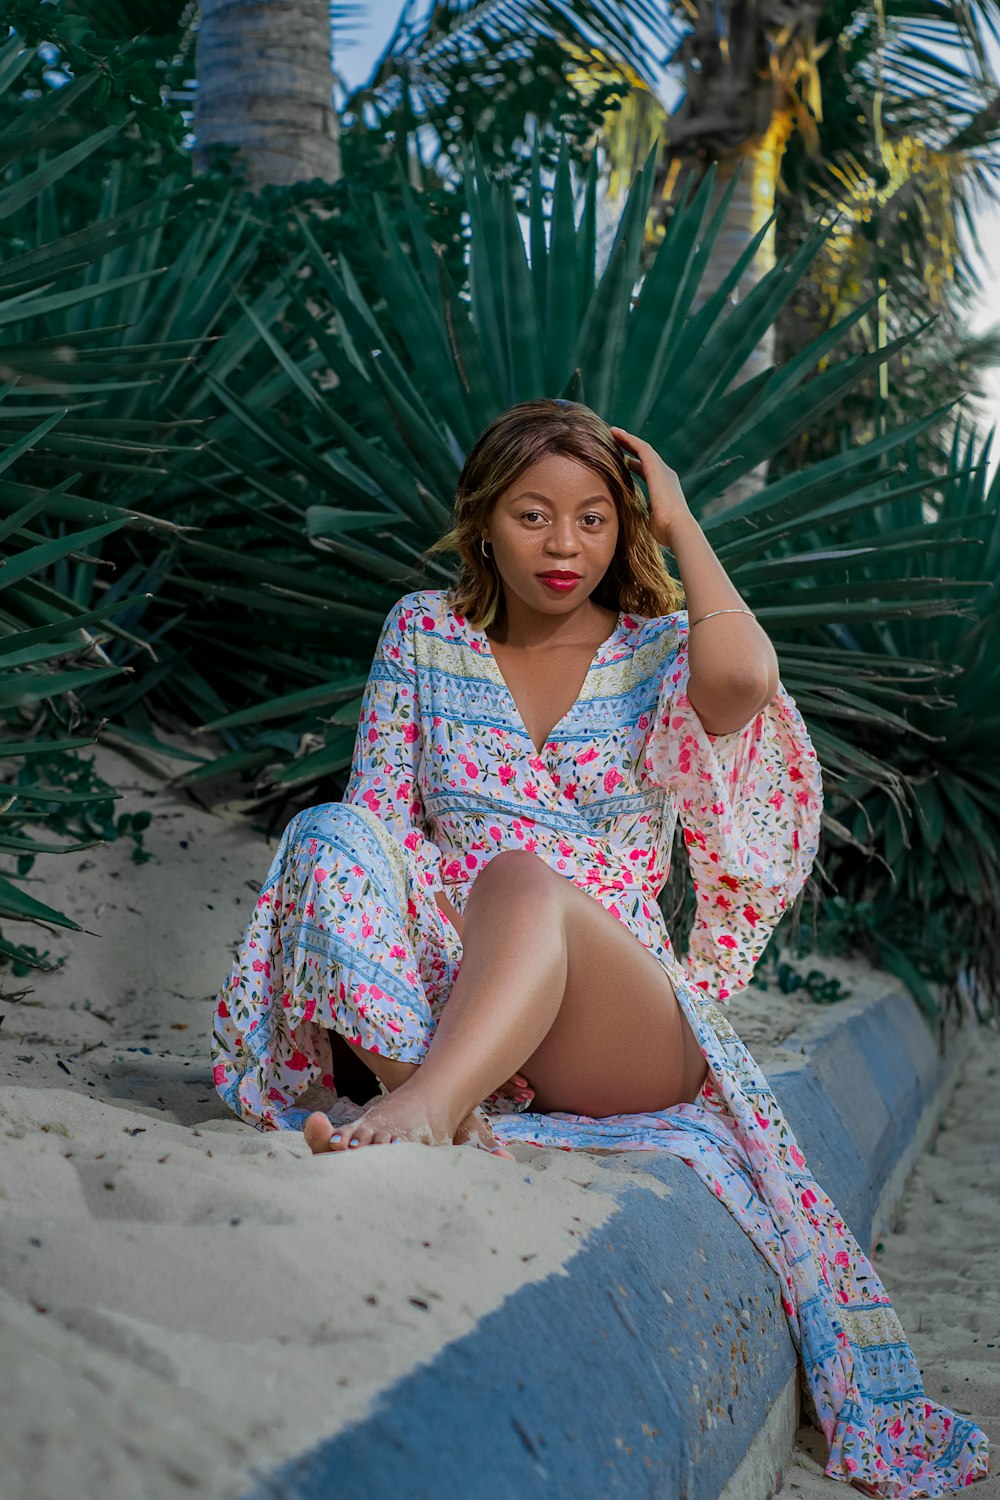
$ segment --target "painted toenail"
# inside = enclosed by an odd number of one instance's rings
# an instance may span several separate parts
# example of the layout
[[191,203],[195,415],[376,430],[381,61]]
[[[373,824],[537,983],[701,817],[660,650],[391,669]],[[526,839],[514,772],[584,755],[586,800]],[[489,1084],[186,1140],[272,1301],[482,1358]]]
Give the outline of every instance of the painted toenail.
[[334,1133],[330,1139],[334,1141],[340,1141],[341,1137],[340,1133]]
[[353,1148],[358,1147],[359,1143],[356,1139],[352,1139],[349,1143],[349,1148]]

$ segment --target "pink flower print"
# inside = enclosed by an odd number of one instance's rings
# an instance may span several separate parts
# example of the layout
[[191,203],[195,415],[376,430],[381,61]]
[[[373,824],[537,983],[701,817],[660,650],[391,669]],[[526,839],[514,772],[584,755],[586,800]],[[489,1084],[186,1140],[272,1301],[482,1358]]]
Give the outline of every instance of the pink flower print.
[[293,1071],[305,1071],[309,1065],[309,1060],[305,1053],[296,1049],[288,1060],[287,1067]]
[[471,870],[476,869],[478,862],[476,856],[470,853],[465,856],[465,865]]
[[366,939],[371,936],[375,929],[366,916],[362,918],[361,930],[362,936]]
[[489,833],[493,839],[499,841],[502,837],[502,831],[497,825],[491,825],[489,828]]
[[435,622],[432,616],[423,616],[421,622],[422,626],[425,631],[433,631]]
[[739,881],[734,877],[727,875],[719,875],[719,883],[731,891],[736,892],[739,888]]
[[387,1028],[396,1034],[401,1035],[403,1031],[403,1028],[397,1024],[387,1019],[385,1025],[386,1023]]
[[399,960],[405,960],[407,956],[406,950],[401,944],[394,944],[389,951],[389,956]]
[[378,741],[379,737],[379,730],[373,726],[369,728],[367,736],[370,743],[374,743]]
[[842,1250],[837,1252],[834,1258],[835,1264],[848,1269],[850,1265],[850,1258],[848,1252]]
[[605,773],[603,780],[603,786],[606,793],[608,794],[612,793],[617,785],[621,783],[624,779],[617,768],[613,767]]
[[572,845],[563,840],[559,840],[558,847],[561,854],[567,858],[572,857],[575,851]]
[[479,767],[474,761],[465,761],[465,768],[468,776],[474,779],[478,777],[479,773]]
[[515,777],[515,773],[512,767],[506,764],[500,764],[498,768],[498,774],[502,785],[506,787]]
[[533,756],[529,758],[528,763],[531,768],[537,772],[543,772],[545,769],[545,762],[538,756]]
[[845,1467],[849,1473],[853,1473],[857,1472],[859,1466],[856,1460],[851,1457],[845,1457]]
[[574,800],[577,789],[577,783],[569,781],[563,790],[563,796],[569,800]]
[[270,966],[268,962],[257,959],[253,961],[252,967],[255,973],[263,974],[266,977],[270,977]]
[[277,1088],[272,1086],[269,1090],[267,1096],[269,1102],[281,1104],[285,1103],[285,1097]]
[[817,1195],[810,1189],[805,1189],[801,1195],[801,1201],[804,1208],[809,1209],[817,1202]]
[[270,893],[263,893],[259,898],[257,902],[257,910],[259,910],[266,906],[270,905],[271,901],[271,897]]
[[743,915],[751,925],[751,927],[755,927],[760,914],[749,904],[743,910]]
[[315,838],[308,840],[308,852],[311,857],[315,857],[318,851],[318,842]]
[[768,1128],[770,1125],[770,1120],[755,1110],[754,1114],[758,1124],[763,1128]]
[[315,912],[314,903],[308,902],[304,908],[304,916],[307,918],[314,918]]
[[290,1009],[292,1004],[292,998],[290,992],[284,992],[282,996],[282,1005],[284,1009]]
[[905,1428],[901,1419],[897,1418],[895,1422],[888,1428],[889,1436],[893,1438],[899,1438],[904,1434]]
[[537,840],[533,838],[529,838],[524,841],[524,849],[529,852],[535,852],[538,846],[537,844]]
[[418,725],[412,722],[406,724],[403,728],[403,737],[406,743],[412,744],[418,740],[420,736],[420,730]]
[[217,1015],[224,1019],[231,1015],[225,1000],[221,998],[217,1010]]
[[214,1066],[213,1071],[213,1079],[215,1087],[223,1086],[227,1080],[227,1071],[224,1064],[220,1063]]
[[580,765],[588,764],[597,758],[599,753],[596,747],[592,746],[586,750],[579,752],[575,758],[577,764]]
[[369,1011],[368,1005],[362,1001],[355,1001],[355,1009],[358,1016],[362,1020],[367,1019]]
[[793,1145],[789,1147],[789,1154],[794,1162],[801,1168],[805,1167],[805,1158],[797,1146]]
[[306,1002],[303,1013],[303,1021],[308,1023],[313,1021],[318,1001],[314,998]]
[[328,872],[325,868],[317,866],[313,872],[313,877],[317,884],[322,884],[328,876]]
[[523,789],[525,795],[535,800],[538,800],[538,787],[533,783],[529,782],[525,782]]
[[718,944],[730,950],[735,950],[738,945],[736,939],[730,935],[724,934],[717,939]]

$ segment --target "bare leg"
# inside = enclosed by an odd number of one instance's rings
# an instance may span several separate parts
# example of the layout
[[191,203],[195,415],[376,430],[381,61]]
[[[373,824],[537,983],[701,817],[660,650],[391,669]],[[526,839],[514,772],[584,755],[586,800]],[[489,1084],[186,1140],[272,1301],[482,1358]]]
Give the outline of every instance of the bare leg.
[[[347,1045],[381,1083],[391,1092],[412,1076],[420,1065],[387,1058],[363,1049],[355,1042],[345,1038]],[[482,1116],[471,1112],[460,1122],[452,1142],[458,1146],[476,1138],[486,1150],[513,1160],[513,1154],[498,1146],[488,1121]],[[343,1136],[322,1111],[316,1111],[306,1121],[302,1131],[313,1154],[336,1150]]]
[[458,976],[420,1069],[395,1090],[391,1099],[376,1100],[362,1120],[342,1131],[341,1150],[356,1138],[361,1145],[399,1139],[446,1145],[471,1109],[518,1069],[532,1080],[538,1109],[578,1112],[598,1116],[662,1109],[696,1097],[708,1067],[660,964],[614,916],[534,855],[511,850],[494,857],[475,880],[464,912],[463,956]]

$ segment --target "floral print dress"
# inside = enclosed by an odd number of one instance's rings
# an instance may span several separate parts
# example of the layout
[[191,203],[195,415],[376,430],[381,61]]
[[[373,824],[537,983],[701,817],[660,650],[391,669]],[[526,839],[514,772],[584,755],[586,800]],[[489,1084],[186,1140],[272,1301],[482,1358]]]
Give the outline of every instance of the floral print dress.
[[[774,927],[807,880],[819,844],[822,774],[801,715],[782,684],[770,704],[740,731],[714,736],[705,731],[686,694],[688,619],[684,610],[654,619],[623,613],[592,659],[579,697],[536,752],[484,633],[452,610],[444,590],[425,589],[399,599],[385,621],[366,688],[348,786],[342,801],[310,808],[293,818],[284,832],[235,961],[216,1001],[213,1052],[215,1086],[237,1115],[260,1129],[300,1129],[308,1111],[295,1102],[314,1081],[335,1092],[329,1030],[388,1057],[417,1063],[425,1054],[461,963],[462,941],[434,899],[441,890],[461,912],[477,873],[502,849],[527,849],[600,902],[662,963],[709,1066],[697,1100],[654,1113],[595,1118],[538,1111],[495,1094],[484,1105],[498,1140],[550,1147],[665,1150],[684,1159],[738,1220],[774,1271],[816,1415],[830,1447],[826,1473],[886,1497],[935,1496],[964,1487],[988,1471],[987,1437],[972,1421],[926,1399],[916,1362],[879,1277],[809,1167],[766,1079],[724,1015],[725,999],[747,983]],[[696,919],[685,954],[675,955],[658,905],[679,817],[696,893]],[[347,1100],[330,1118],[352,1118],[358,1109]]]

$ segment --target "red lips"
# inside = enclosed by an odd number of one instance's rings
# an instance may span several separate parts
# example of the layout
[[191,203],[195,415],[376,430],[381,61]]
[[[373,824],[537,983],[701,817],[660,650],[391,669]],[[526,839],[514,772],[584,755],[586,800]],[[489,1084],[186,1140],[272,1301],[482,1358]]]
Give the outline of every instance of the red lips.
[[581,576],[569,571],[565,571],[554,570],[538,575],[543,578],[553,578],[567,580],[579,578]]

